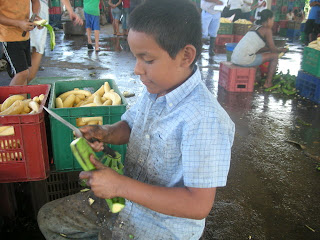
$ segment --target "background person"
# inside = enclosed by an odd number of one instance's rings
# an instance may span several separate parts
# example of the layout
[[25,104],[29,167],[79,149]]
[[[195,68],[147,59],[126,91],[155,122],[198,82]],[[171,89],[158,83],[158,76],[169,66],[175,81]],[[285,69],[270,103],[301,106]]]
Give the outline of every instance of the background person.
[[259,13],[266,9],[267,9],[267,4],[265,0],[258,0],[257,3],[252,6],[252,10],[255,10],[255,15],[254,19],[257,20],[261,19],[260,18],[260,17]]
[[244,3],[243,0],[229,0],[228,2],[230,7],[229,10],[229,14],[230,16],[235,15],[233,19],[233,22],[241,18],[242,14],[242,11],[241,11],[243,3]]
[[215,55],[214,50],[215,46],[215,42],[220,25],[220,21],[221,13],[225,6],[226,6],[226,2],[225,2],[218,0],[201,0],[201,5],[202,13],[201,11],[202,32],[202,38],[206,40],[209,36],[209,56],[213,56]]
[[122,13],[123,13],[122,25],[123,33],[124,35],[128,35],[128,22],[130,11],[130,0],[123,0],[123,9]]
[[[29,22],[30,10],[30,0],[13,0],[9,1],[5,0],[0,0],[0,41],[4,48],[4,54],[8,63],[9,71],[9,75],[13,77],[9,85],[26,85],[29,78],[29,68],[31,65],[30,40],[29,31],[32,31],[35,27],[35,23]],[[38,14],[40,10],[40,4],[39,0],[31,0],[32,13]],[[21,36],[25,30],[26,36]]]
[[[43,54],[44,54],[47,37],[47,28],[43,27],[45,28],[37,29],[37,28],[30,32],[31,50],[31,67],[29,67],[29,75],[28,82],[35,78],[37,73],[39,69]],[[82,19],[76,14],[74,12],[69,0],[62,0],[62,2],[66,7],[67,10],[69,14],[70,19],[75,23],[73,24],[78,24],[82,25],[83,23]],[[41,19],[45,19],[49,22],[49,11],[48,0],[40,0],[40,10],[39,15]]]
[[251,9],[253,1],[254,0],[244,0],[243,3],[242,8],[241,6],[242,16],[241,18],[243,19],[250,20],[251,14]]
[[100,25],[100,10],[99,5],[100,1],[101,1],[105,9],[104,2],[101,0],[84,0],[83,3],[84,7],[84,11],[86,23],[86,30],[88,42],[88,46],[87,44],[89,50],[93,50],[94,49],[92,43],[91,34],[93,30],[94,32],[95,46],[95,51],[98,52],[100,51],[99,45]]
[[294,20],[295,14],[294,16],[293,10],[290,10],[286,15],[286,20],[290,21]]
[[114,33],[113,34],[118,36],[122,36],[124,34],[120,33],[120,32],[119,28],[121,15],[122,15],[122,0],[109,0],[109,5],[111,8],[111,12],[113,19],[112,24]]
[[278,57],[280,52],[285,52],[288,50],[285,48],[276,48],[273,39],[272,32],[272,28],[274,23],[274,19],[273,14],[271,10],[266,9],[259,13],[260,20],[257,20],[256,23],[244,37],[240,41],[236,46],[231,56],[231,62],[237,65],[245,67],[251,67],[258,66],[266,62],[270,62],[266,79],[264,86],[264,88],[268,88],[272,86],[272,78],[275,73],[278,62]]
[[318,25],[316,21],[318,17],[319,19],[320,5],[320,0],[310,0],[309,4],[311,8],[309,13],[308,18],[305,25],[305,29],[304,31],[306,36],[306,40],[305,44],[307,45],[311,42],[317,39],[317,37],[319,33],[320,26]]

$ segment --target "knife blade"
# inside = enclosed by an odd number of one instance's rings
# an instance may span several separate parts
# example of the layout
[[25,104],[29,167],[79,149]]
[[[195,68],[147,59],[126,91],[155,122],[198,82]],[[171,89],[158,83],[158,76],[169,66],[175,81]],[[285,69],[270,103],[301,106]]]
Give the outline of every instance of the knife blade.
[[82,137],[83,135],[79,129],[64,119],[60,116],[49,109],[47,107],[43,106],[44,109],[54,118],[63,124],[68,127],[75,132],[76,136],[78,137]]
[[[83,137],[83,135],[81,131],[76,127],[64,119],[60,116],[55,113],[51,110],[44,106],[43,107],[50,115],[63,124],[68,127],[75,132],[76,136],[79,137]],[[116,157],[116,153],[115,150],[114,150],[107,145],[107,143],[104,143],[103,146],[103,150],[102,150],[104,153],[109,155],[113,157]],[[96,141],[100,142],[99,141],[99,140],[95,138],[91,138],[91,139],[87,140],[92,143]]]
[[[37,15],[38,14],[34,14],[30,17],[29,22],[33,22],[35,19]],[[23,31],[22,36],[22,37],[26,37],[25,36],[27,32],[25,31]]]

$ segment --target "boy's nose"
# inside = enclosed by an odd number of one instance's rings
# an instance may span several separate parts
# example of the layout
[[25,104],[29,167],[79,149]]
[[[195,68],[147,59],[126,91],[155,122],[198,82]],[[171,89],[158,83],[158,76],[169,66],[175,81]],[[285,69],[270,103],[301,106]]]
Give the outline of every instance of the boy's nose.
[[141,65],[140,61],[138,60],[137,59],[136,64],[134,69],[134,73],[137,75],[143,75],[144,73],[143,67]]

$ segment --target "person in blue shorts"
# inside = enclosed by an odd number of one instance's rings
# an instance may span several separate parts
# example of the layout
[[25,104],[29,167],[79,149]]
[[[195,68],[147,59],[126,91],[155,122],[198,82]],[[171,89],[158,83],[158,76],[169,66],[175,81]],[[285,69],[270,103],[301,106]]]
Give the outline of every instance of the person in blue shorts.
[[84,12],[86,23],[86,30],[88,42],[88,49],[90,50],[94,50],[91,37],[92,30],[93,32],[94,30],[95,47],[95,51],[98,52],[100,51],[99,44],[100,24],[100,12],[99,5],[100,1],[101,1],[104,7],[104,2],[101,0],[85,0],[83,2],[84,8]]
[[[91,191],[83,192],[50,202],[41,208],[38,215],[38,224],[46,239],[135,239],[144,240],[157,239],[196,240],[200,238],[205,228],[205,220],[212,208],[217,188],[226,185],[234,136],[234,125],[230,118],[204,83],[196,63],[202,47],[200,14],[192,2],[188,0],[149,0],[137,7],[130,15],[128,41],[131,50],[136,59],[134,71],[140,78],[145,87],[137,102],[122,115],[121,121],[110,125],[87,126],[80,129],[87,140],[94,137],[99,140],[90,145],[97,151],[102,151],[103,143],[118,144],[128,144],[125,162],[124,175],[120,175],[110,168],[106,167],[92,156],[90,160],[97,168],[93,171],[80,173],[80,179],[86,179]],[[108,198],[121,197],[126,199],[125,207],[117,214],[110,213],[104,198]],[[93,199],[90,205],[88,198]]]

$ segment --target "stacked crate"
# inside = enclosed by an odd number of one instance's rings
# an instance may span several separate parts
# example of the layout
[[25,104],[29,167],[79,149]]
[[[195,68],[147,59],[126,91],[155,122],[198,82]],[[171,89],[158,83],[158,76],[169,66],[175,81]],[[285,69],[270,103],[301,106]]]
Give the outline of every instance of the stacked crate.
[[62,28],[61,22],[61,18],[62,12],[61,7],[60,0],[49,0],[49,22],[53,27],[57,27]]
[[233,29],[234,39],[234,43],[238,43],[247,32],[249,31],[253,24],[246,24],[234,23]]
[[317,50],[312,48],[306,47],[304,48],[302,66],[303,71],[299,71],[298,76],[296,82],[296,87],[300,95],[311,100],[312,101],[317,102],[315,103],[320,104],[320,51]]
[[[291,10],[300,9],[298,8],[303,9],[305,5],[305,1],[303,0],[272,0],[271,7],[272,12],[273,10],[274,16],[274,21],[275,21],[273,29],[273,34],[277,34],[284,37],[288,37],[290,40],[295,39],[300,35],[300,31],[298,31],[298,29],[294,28],[298,26],[290,26],[291,28],[290,27],[283,23],[286,19],[286,14]],[[291,30],[294,29],[296,30]]]
[[301,34],[300,27],[301,29],[301,23],[296,21],[288,21],[288,25],[287,34],[286,36],[289,40],[289,42],[293,42],[299,39]]
[[232,23],[220,23],[220,27],[219,28],[217,37],[215,43],[215,52],[218,53],[226,53],[225,43],[233,43],[234,41],[233,28],[234,24]]

